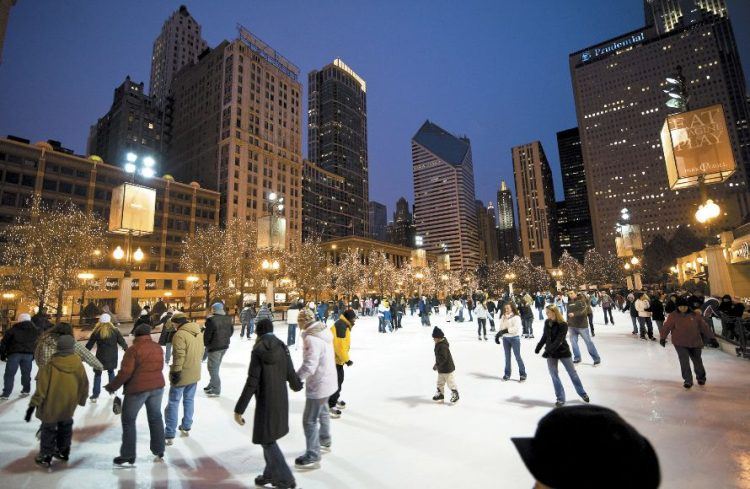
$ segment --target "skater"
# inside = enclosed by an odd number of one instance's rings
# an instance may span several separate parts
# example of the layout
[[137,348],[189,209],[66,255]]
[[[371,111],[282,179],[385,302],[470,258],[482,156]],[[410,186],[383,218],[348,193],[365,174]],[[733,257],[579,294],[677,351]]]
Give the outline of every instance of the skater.
[[273,323],[267,319],[259,320],[256,326],[257,338],[252,351],[247,380],[234,410],[234,418],[236,423],[243,427],[246,420],[242,417],[252,397],[256,396],[256,405],[254,418],[252,442],[262,446],[266,465],[262,474],[256,477],[255,482],[256,486],[272,485],[277,489],[287,489],[296,487],[296,482],[276,441],[289,433],[288,423],[289,411],[287,382],[294,392],[300,391],[303,385],[296,373],[288,350],[284,343],[273,335]]
[[[35,325],[39,333],[44,333],[51,329],[54,325],[50,320],[50,316],[47,311],[48,311],[47,307],[42,307],[35,315],[30,318],[31,322]],[[19,315],[19,321],[24,321],[21,319],[21,315]]]
[[716,348],[720,346],[714,334],[700,315],[690,311],[688,301],[684,298],[678,298],[676,304],[678,309],[668,315],[660,332],[660,343],[662,347],[666,347],[666,339],[671,333],[671,339],[679,359],[685,389],[690,389],[693,385],[693,375],[690,364],[692,360],[699,386],[706,385],[706,373],[702,359],[702,349],[704,345],[703,337],[708,338],[708,344]]
[[295,459],[295,466],[301,468],[318,468],[321,457],[321,450],[330,451],[331,447],[330,419],[327,403],[328,398],[338,389],[335,357],[333,346],[333,335],[323,322],[317,321],[313,313],[307,309],[299,314],[299,324],[304,347],[302,364],[297,374],[301,381],[305,382],[306,400],[303,416],[303,425],[306,441],[306,450],[305,454]]
[[427,302],[426,297],[422,296],[422,297],[419,301],[418,308],[422,326],[428,327],[431,325],[429,317],[430,312],[430,308]]
[[478,300],[474,311],[474,315],[476,316],[477,320],[478,327],[477,331],[478,335],[478,340],[487,340],[486,329],[487,314],[487,310],[484,305],[483,302]]
[[164,426],[161,411],[161,405],[165,383],[162,373],[164,362],[160,346],[152,340],[150,327],[145,323],[134,330],[135,337],[132,345],[124,354],[120,369],[114,380],[104,387],[111,395],[124,385],[124,396],[121,415],[122,433],[122,441],[120,449],[120,455],[113,460],[114,465],[134,464],[136,457],[136,420],[139,412],[145,403],[150,435],[150,448],[157,461],[163,458],[165,447]]
[[[146,324],[151,325],[150,312],[150,306],[146,305],[141,311],[138,318],[137,318],[129,335],[130,336],[134,336],[135,329],[142,324]],[[102,322],[100,317],[100,322]]]
[[91,397],[89,398],[92,403],[96,403],[100,393],[101,387],[101,378],[104,369],[108,374],[108,382],[111,383],[115,376],[114,371],[117,367],[118,363],[118,344],[125,352],[128,347],[119,329],[115,328],[111,321],[111,317],[107,314],[102,314],[86,344],[86,348],[90,350],[96,345],[96,357],[102,363],[103,370],[95,370],[93,387]]
[[[34,359],[39,369],[45,366],[51,359],[57,351],[57,340],[60,335],[68,335],[73,336],[73,329],[70,323],[62,322],[40,335],[34,353]],[[80,357],[83,362],[88,364],[94,371],[99,370],[103,370],[103,366],[96,356],[81,343],[76,340],[74,348],[74,352]]]
[[256,313],[254,305],[250,303],[246,303],[240,313],[241,331],[240,335],[240,339],[244,338],[247,330],[247,338],[249,339],[253,333],[254,329],[254,324]]
[[19,367],[21,371],[21,390],[20,397],[25,397],[30,394],[31,384],[31,373],[35,348],[40,332],[33,323],[29,314],[23,313],[19,315],[19,321],[6,331],[0,343],[0,359],[7,362],[4,374],[4,384],[0,400],[8,400],[13,389],[15,377]]
[[[584,406],[567,407],[552,410],[540,420],[534,438],[511,438],[528,470],[537,481],[535,488],[578,489],[600,488],[617,489],[631,488],[646,489],[657,489],[660,484],[660,470],[657,455],[648,440],[612,410],[599,406]],[[577,440],[580,450],[560,450],[560,440]],[[588,462],[585,474],[569,469],[579,463],[582,458]]]
[[635,306],[635,297],[633,293],[629,293],[626,297],[626,299],[620,312],[628,311],[630,315],[633,329],[632,335],[638,335],[638,312]]
[[188,436],[193,423],[194,405],[195,392],[201,376],[201,361],[204,350],[203,334],[197,323],[188,320],[187,316],[182,312],[175,312],[172,318],[176,331],[173,337],[173,356],[169,376],[170,384],[168,402],[164,413],[165,429],[165,442],[167,446],[172,445],[177,429],[177,419],[180,400],[183,405],[183,417],[179,429],[183,436]]
[[536,292],[538,293],[534,296],[534,305],[538,312],[538,320],[544,320],[543,310],[546,304],[546,300],[544,295],[540,292]]
[[220,369],[223,358],[230,344],[230,339],[234,331],[231,318],[225,314],[223,304],[219,302],[212,305],[212,309],[213,315],[206,319],[203,339],[208,357],[207,367],[210,377],[209,384],[203,389],[208,397],[219,397],[221,393],[221,388]]
[[300,310],[305,308],[304,302],[300,301],[294,303],[288,308],[287,313],[286,320],[288,328],[287,329],[287,347],[295,346],[298,321],[298,317]]
[[637,313],[637,320],[639,325],[640,337],[642,339],[646,339],[646,333],[651,341],[656,341],[653,332],[652,317],[650,301],[647,294],[643,293],[634,303],[634,307]]
[[256,323],[262,319],[268,319],[273,321],[273,315],[271,311],[269,303],[263,303],[260,308],[256,316]]
[[605,324],[606,325],[611,323],[614,327],[614,320],[612,310],[615,305],[611,295],[604,291],[601,296],[601,304],[604,316]]
[[496,311],[499,311],[498,307],[495,302],[490,299],[488,299],[486,303],[487,314],[487,318],[490,324],[490,332],[496,332],[495,325],[494,316]]
[[651,300],[650,305],[651,303],[650,311],[652,316],[651,318],[657,327],[657,332],[660,336],[665,318],[664,304],[666,301],[666,295],[662,292],[656,292]]
[[328,398],[328,404],[331,418],[340,418],[342,409],[346,407],[346,402],[340,399],[341,388],[344,381],[344,365],[351,367],[354,363],[349,357],[350,344],[351,340],[351,331],[356,320],[356,313],[352,310],[348,309],[339,318],[330,329],[333,335],[333,343],[337,375],[338,389]]
[[159,322],[162,326],[158,342],[158,344],[165,347],[164,359],[164,363],[168,364],[171,358],[172,344],[172,337],[175,331],[174,326],[171,322],[171,318],[175,311],[171,309],[165,312]]
[[57,340],[57,352],[49,362],[38,371],[36,382],[36,388],[26,412],[25,421],[29,422],[35,409],[36,416],[42,423],[41,429],[40,452],[34,460],[38,464],[49,468],[53,457],[65,461],[69,460],[72,436],[73,416],[77,406],[85,406],[88,390],[88,380],[80,358],[74,352],[75,339],[68,335],[60,335]]
[[509,380],[511,373],[511,349],[516,359],[519,369],[521,382],[525,381],[527,377],[524,363],[522,359],[520,350],[521,346],[520,336],[522,329],[522,322],[514,303],[510,302],[505,304],[503,314],[500,319],[499,331],[495,337],[495,342],[499,345],[501,336],[505,357],[505,367],[503,379],[505,381]]
[[533,325],[534,317],[532,309],[533,299],[526,293],[523,297],[522,295],[519,302],[519,313],[521,317],[523,328],[523,334],[524,338],[534,338],[533,331]]
[[544,347],[543,358],[547,359],[548,368],[553,384],[556,396],[556,408],[564,405],[566,400],[564,389],[558,374],[558,363],[562,363],[571,379],[576,391],[587,404],[590,400],[581,382],[571,358],[571,353],[566,340],[568,326],[559,310],[556,306],[547,306],[546,311],[547,318],[545,322],[543,335],[536,347],[535,351],[537,355]]
[[601,364],[601,359],[589,333],[588,314],[589,307],[586,299],[582,292],[576,295],[572,290],[569,294],[568,313],[568,318],[569,334],[573,352],[573,363],[580,363],[581,359],[581,355],[578,344],[579,336],[583,339],[587,349],[594,362],[595,366]]
[[435,362],[433,370],[438,372],[437,387],[437,391],[435,395],[432,399],[436,402],[442,402],[444,399],[444,386],[447,383],[452,392],[450,403],[456,403],[459,399],[459,395],[454,376],[455,367],[449,347],[449,343],[445,337],[443,332],[439,327],[434,327],[432,335],[434,342]]

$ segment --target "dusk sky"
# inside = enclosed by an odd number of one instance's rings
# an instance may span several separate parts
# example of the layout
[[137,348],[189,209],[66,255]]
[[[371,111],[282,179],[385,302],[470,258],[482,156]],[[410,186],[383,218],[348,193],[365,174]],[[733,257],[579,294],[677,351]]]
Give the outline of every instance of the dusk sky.
[[[403,195],[413,204],[410,139],[427,118],[457,135],[467,135],[472,141],[477,199],[493,200],[501,179],[512,182],[511,146],[540,139],[556,175],[555,183],[558,200],[562,195],[555,132],[577,125],[567,57],[570,53],[643,26],[642,0],[611,0],[377,1],[195,0],[185,4],[203,28],[203,36],[211,46],[236,37],[236,23],[242,24],[300,67],[305,96],[308,72],[340,57],[367,81],[370,197],[387,205],[390,219],[396,200]],[[181,2],[142,0],[124,2],[69,0],[20,0],[11,12],[0,72],[0,135],[14,134],[35,141],[53,139],[83,155],[90,125],[109,110],[114,89],[127,75],[148,85],[152,44],[164,21]],[[746,74],[750,68],[750,0],[727,0]],[[303,155],[307,156],[305,128]]]

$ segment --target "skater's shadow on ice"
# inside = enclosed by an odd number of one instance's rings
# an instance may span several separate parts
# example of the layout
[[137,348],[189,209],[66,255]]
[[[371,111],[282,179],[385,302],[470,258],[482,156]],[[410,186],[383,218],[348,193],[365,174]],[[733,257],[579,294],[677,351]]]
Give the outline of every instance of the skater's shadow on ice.
[[484,374],[486,373],[473,372],[469,374],[476,378],[481,379],[496,380],[494,381],[501,380],[499,376]]
[[[35,463],[35,458],[38,450],[33,450],[23,457],[17,459],[5,466],[0,470],[0,474],[8,473],[13,474],[21,474],[31,472],[37,472],[43,469]],[[53,470],[68,470],[77,468],[83,461],[82,457],[76,460],[63,463],[59,462],[53,462]]]
[[551,402],[531,399],[523,399],[518,396],[514,396],[507,399],[505,402],[516,404],[529,408],[538,407],[547,407],[551,408],[555,406],[555,403]]
[[99,424],[86,426],[79,428],[75,428],[73,431],[73,439],[78,442],[84,442],[92,439],[98,436],[113,426],[113,423],[107,423],[105,424]]
[[222,465],[218,463],[210,456],[204,456],[191,461],[195,466],[194,468],[182,460],[174,462],[175,467],[181,470],[182,474],[180,478],[184,487],[193,488],[234,489],[243,489],[247,486],[232,480],[232,474]]
[[430,400],[427,398],[420,396],[406,396],[404,397],[399,397],[391,398],[391,400],[399,401],[406,403],[408,407],[413,408],[417,407],[421,404],[428,404],[432,405],[436,404],[435,402]]

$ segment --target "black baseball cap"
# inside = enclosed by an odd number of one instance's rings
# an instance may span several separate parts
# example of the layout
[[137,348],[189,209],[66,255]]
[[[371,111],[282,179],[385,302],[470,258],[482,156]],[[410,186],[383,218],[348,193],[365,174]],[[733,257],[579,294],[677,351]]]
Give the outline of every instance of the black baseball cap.
[[648,440],[614,411],[600,406],[588,405],[556,408],[541,419],[533,438],[511,438],[527,467],[536,480],[554,489],[576,489],[627,488],[649,489],[658,488],[660,483],[660,471],[657,455]]

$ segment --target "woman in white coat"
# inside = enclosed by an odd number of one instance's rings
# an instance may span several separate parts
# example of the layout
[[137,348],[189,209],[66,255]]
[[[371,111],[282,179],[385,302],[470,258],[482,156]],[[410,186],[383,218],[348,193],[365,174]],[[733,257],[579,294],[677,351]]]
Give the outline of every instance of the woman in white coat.
[[511,350],[512,350],[518,364],[521,382],[525,381],[527,377],[524,363],[521,357],[520,348],[521,346],[520,335],[522,331],[522,322],[515,305],[512,301],[504,305],[503,310],[503,314],[500,318],[499,329],[495,337],[495,342],[499,345],[501,336],[504,349],[505,359],[505,369],[503,379],[505,381],[509,380],[511,373]]
[[305,454],[295,459],[295,467],[311,469],[320,467],[321,449],[329,451],[331,446],[330,420],[327,402],[329,397],[337,391],[338,385],[332,334],[325,324],[316,320],[313,312],[306,308],[299,311],[297,319],[301,332],[303,344],[303,359],[302,364],[297,373],[300,379],[305,382],[306,400],[303,416],[303,426],[306,439],[306,450]]
[[653,334],[653,328],[650,309],[650,301],[648,295],[644,293],[636,300],[634,305],[638,315],[638,321],[640,332],[640,338],[645,339],[647,333],[650,340],[655,341],[655,338]]
[[488,316],[487,310],[483,301],[477,301],[474,311],[474,315],[477,319],[478,328],[477,330],[478,336],[478,340],[482,341],[482,337],[486,341],[487,339],[486,330],[487,314]]

